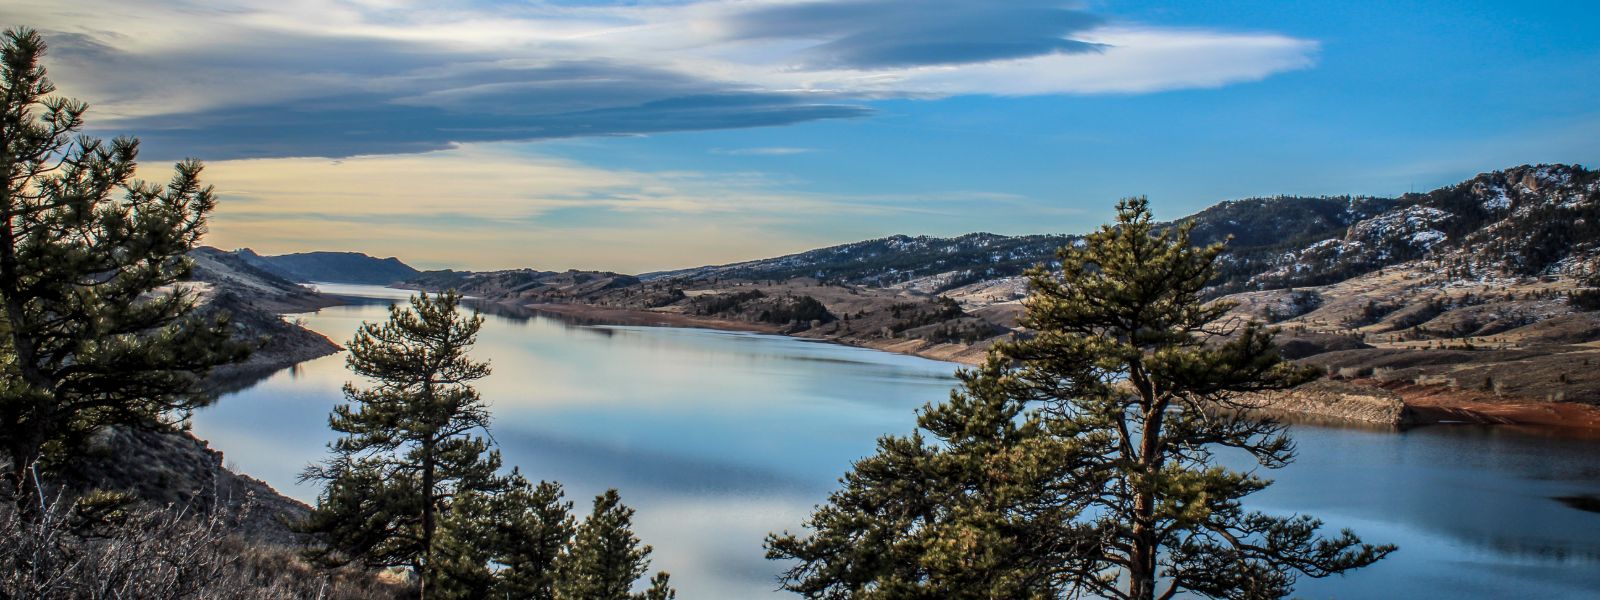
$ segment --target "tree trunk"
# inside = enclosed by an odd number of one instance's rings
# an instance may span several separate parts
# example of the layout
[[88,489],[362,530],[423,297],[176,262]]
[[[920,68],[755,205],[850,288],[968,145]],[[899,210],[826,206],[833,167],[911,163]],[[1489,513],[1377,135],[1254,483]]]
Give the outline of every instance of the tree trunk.
[[18,440],[13,442],[7,450],[9,457],[13,462],[11,470],[5,476],[13,481],[14,503],[21,515],[26,516],[40,514],[40,507],[38,501],[39,492],[32,470],[40,455],[39,446],[24,440]]
[[1148,490],[1136,490],[1135,495],[1130,560],[1128,597],[1135,600],[1153,600],[1155,593],[1155,567],[1157,550],[1154,535],[1154,494]]
[[[0,190],[0,295],[9,329],[13,365],[24,382],[35,390],[50,393],[55,392],[55,384],[37,367],[37,350],[32,338],[17,331],[26,324],[24,307],[17,292],[20,280],[18,260],[16,251],[17,235],[14,226],[15,212],[11,206],[12,198],[8,187]],[[44,424],[36,421],[19,429],[31,429],[34,433],[10,432],[7,451],[14,462],[10,475],[14,480],[17,506],[23,515],[35,514],[31,508],[38,493],[31,471],[41,455],[45,435]],[[13,407],[21,418],[39,417],[31,394],[25,394],[30,405]],[[9,156],[1,156],[0,164],[10,165]]]
[[1132,378],[1141,396],[1144,415],[1138,461],[1138,484],[1134,490],[1134,507],[1129,575],[1130,579],[1128,597],[1135,600],[1153,600],[1155,596],[1157,560],[1159,545],[1154,514],[1156,506],[1156,480],[1164,463],[1160,451],[1164,406],[1157,398],[1155,392],[1144,376],[1142,368],[1136,366],[1132,371]]
[[435,464],[432,440],[423,444],[423,461],[422,486],[423,496],[422,519],[423,533],[422,537],[423,549],[421,562],[423,566],[419,573],[419,599],[426,600],[427,582],[431,565],[431,555],[435,530],[434,516],[435,510],[434,504]]

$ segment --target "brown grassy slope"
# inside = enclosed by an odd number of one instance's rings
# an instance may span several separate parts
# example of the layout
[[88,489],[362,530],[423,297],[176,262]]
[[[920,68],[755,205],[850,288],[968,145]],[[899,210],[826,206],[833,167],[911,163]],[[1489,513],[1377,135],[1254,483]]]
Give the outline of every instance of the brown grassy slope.
[[1566,302],[1566,294],[1580,287],[1573,278],[1567,276],[1452,278],[1434,262],[1414,261],[1329,285],[1238,294],[1225,298],[1239,303],[1230,316],[1275,320],[1286,355],[1323,369],[1330,378],[1348,380],[1397,393],[1422,423],[1459,421],[1600,430],[1600,313],[1581,311]]

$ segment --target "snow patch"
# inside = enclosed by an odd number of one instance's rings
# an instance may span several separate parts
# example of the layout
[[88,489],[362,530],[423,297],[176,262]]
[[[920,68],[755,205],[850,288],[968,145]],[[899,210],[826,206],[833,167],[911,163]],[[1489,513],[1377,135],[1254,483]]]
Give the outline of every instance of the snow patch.
[[1412,245],[1425,249],[1430,249],[1435,245],[1445,240],[1446,236],[1444,233],[1436,230],[1426,230],[1412,233],[1409,240]]
[[1511,205],[1511,201],[1503,187],[1496,186],[1493,190],[1494,195],[1486,199],[1483,203],[1483,207],[1487,210],[1492,212],[1509,209]]

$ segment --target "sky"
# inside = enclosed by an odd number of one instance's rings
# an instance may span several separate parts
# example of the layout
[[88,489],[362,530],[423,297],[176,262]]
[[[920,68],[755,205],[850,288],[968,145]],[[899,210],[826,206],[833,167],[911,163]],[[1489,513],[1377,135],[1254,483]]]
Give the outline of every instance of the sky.
[[1529,163],[1598,164],[1600,137],[1600,3],[1585,1],[1207,1],[785,0],[638,2],[541,2],[424,0],[8,0],[0,6],[0,25],[34,27],[52,45],[45,63],[62,94],[90,102],[90,133],[141,137],[144,178],[164,179],[171,160],[200,157],[220,199],[205,243],[269,254],[329,249],[398,257],[420,268],[600,269],[634,273],[759,258],[893,234],[1076,233],[1106,222],[1118,197],[1148,195],[1159,218],[1178,218],[1225,199],[1273,195],[1394,195],[1444,186],[1483,172]]

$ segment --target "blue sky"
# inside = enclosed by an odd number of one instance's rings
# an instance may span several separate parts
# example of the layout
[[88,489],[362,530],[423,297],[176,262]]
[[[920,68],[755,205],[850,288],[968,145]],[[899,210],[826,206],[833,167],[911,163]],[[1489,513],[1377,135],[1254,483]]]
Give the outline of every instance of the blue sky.
[[1482,171],[1536,162],[1595,164],[1600,145],[1600,5],[1584,2],[914,2],[909,0],[611,3],[410,2],[406,0],[166,2],[25,2],[0,7],[0,22],[39,27],[54,47],[48,64],[63,92],[93,102],[96,132],[140,135],[150,164],[191,154],[207,160],[222,199],[209,242],[272,253],[324,249],[395,255],[421,266],[583,268],[641,271],[762,257],[889,234],[1081,232],[1105,220],[1116,198],[1144,193],[1162,217],[1180,217],[1223,199],[1273,194],[1395,194],[1453,183]]

